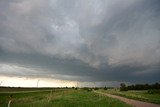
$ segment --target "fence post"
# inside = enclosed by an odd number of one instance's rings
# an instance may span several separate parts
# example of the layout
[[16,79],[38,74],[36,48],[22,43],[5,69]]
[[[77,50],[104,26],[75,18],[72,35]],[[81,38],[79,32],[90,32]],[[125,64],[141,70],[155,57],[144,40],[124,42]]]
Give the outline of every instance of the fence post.
[[9,98],[8,107],[10,107],[11,101],[12,103],[12,95],[10,95]]

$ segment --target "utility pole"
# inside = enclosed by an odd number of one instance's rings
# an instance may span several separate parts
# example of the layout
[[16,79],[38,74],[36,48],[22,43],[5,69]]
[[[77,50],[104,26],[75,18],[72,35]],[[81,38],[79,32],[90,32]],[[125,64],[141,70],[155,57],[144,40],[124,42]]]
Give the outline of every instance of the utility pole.
[[94,88],[96,88],[95,83],[96,82],[92,82],[94,83]]
[[107,80],[106,83],[105,87],[107,87]]
[[3,82],[2,80],[0,83],[0,87]]
[[37,84],[37,88],[38,88],[39,82],[40,80],[38,78]]
[[78,80],[77,82],[77,89],[78,87]]

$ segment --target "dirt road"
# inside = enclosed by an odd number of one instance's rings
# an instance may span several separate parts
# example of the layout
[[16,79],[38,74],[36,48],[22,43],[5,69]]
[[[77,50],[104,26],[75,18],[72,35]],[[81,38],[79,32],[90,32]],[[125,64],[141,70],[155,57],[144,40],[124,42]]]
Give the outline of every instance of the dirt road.
[[135,100],[122,97],[118,96],[105,93],[99,92],[96,91],[96,93],[102,94],[110,97],[115,98],[127,103],[128,104],[129,104],[135,107],[160,107],[160,105],[156,104],[149,103]]

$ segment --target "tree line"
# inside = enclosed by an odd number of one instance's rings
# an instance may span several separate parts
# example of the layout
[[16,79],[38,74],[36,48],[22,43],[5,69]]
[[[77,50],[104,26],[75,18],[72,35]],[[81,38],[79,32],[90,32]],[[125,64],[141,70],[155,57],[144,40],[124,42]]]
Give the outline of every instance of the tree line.
[[156,89],[160,89],[160,84],[159,83],[151,84],[138,84],[126,86],[126,84],[125,83],[121,83],[120,85],[120,89],[121,91],[134,90],[143,90]]

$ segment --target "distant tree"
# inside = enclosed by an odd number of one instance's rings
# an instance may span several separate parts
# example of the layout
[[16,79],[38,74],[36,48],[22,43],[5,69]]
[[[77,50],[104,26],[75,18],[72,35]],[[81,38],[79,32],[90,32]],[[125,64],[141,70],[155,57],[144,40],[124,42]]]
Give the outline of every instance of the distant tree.
[[150,89],[149,84],[145,84],[144,87],[145,90],[149,89],[149,87]]
[[155,83],[154,85],[153,83],[153,89],[160,89],[160,84],[159,83]]
[[99,90],[99,88],[97,87],[95,87],[94,90]]
[[121,83],[120,86],[120,91],[127,91],[128,89],[125,84],[126,83]]
[[[160,89],[160,83],[157,83],[153,84],[149,84],[151,85],[147,84],[139,84],[127,86],[128,91],[129,90],[151,90],[151,92],[149,91],[149,93],[153,93],[152,92],[153,88],[154,89],[158,90],[156,89]],[[126,87],[124,84],[121,84],[121,87]]]
[[107,90],[109,88],[105,87],[104,86],[104,90]]
[[77,90],[79,88],[76,87],[73,89]]

